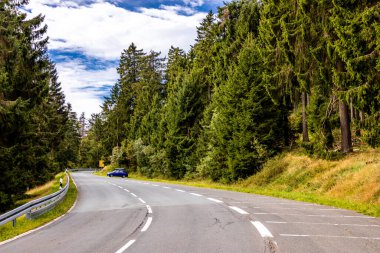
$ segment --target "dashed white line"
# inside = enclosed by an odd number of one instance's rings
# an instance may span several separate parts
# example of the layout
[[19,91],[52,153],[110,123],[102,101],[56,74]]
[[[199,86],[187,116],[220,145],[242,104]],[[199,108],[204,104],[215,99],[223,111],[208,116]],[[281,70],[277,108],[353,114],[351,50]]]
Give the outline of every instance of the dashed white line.
[[119,186],[117,186],[121,189],[123,189],[123,187]]
[[166,189],[171,189],[171,187],[162,187]]
[[143,228],[142,228],[141,232],[143,232],[147,231],[147,230],[149,227],[152,221],[152,217],[148,217],[147,221]]
[[153,213],[151,207],[148,205],[146,205],[147,209],[148,209],[148,213],[151,214]]
[[326,235],[317,235],[299,234],[280,234],[280,236],[287,237],[316,237],[333,238],[340,238],[353,239],[357,239],[374,240],[380,240],[380,237],[362,237],[348,236],[344,236]]
[[255,227],[263,238],[267,238],[268,237],[272,238],[274,236],[271,233],[261,222],[257,221],[251,221],[251,222]]
[[223,201],[217,199],[211,198],[207,198],[208,200],[218,203],[223,203]]
[[137,195],[133,193],[131,193],[132,196],[137,197]]
[[153,184],[153,186],[158,187],[160,185]]
[[123,190],[129,193],[130,191],[126,189]]
[[149,185],[149,183],[144,183],[145,185]]
[[229,206],[229,208],[243,215],[248,215],[249,213],[244,210],[234,206]]
[[176,189],[176,191],[181,192],[186,192],[184,190]]
[[192,195],[200,197],[203,196],[203,195],[195,193],[189,193]]
[[115,252],[117,253],[121,253],[123,252],[131,246],[136,240],[130,240],[130,241],[117,251]]
[[138,199],[139,201],[145,204],[147,203],[143,200],[144,199],[139,198]]

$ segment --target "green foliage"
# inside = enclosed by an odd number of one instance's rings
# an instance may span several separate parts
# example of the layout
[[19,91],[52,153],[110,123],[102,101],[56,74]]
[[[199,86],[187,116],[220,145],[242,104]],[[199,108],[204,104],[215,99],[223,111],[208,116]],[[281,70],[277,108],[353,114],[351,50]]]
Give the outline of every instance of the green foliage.
[[42,25],[45,18],[40,15],[27,19],[25,14],[18,9],[28,1],[16,1],[10,0],[0,2],[0,124],[0,213],[11,208],[15,200],[29,188],[45,182],[51,179],[53,175],[67,167],[69,163],[75,162],[79,145],[79,138],[76,131],[76,118],[72,116],[71,107],[65,105],[65,98],[58,81],[58,76],[54,64],[50,62],[46,53],[48,40],[45,35],[47,27]]
[[[267,0],[263,1],[241,0],[230,2],[219,8],[215,15],[210,11],[198,27],[195,43],[189,52],[173,46],[169,49],[168,58],[165,62],[156,51],[148,53],[132,44],[122,52],[118,69],[119,79],[104,102],[101,113],[93,118],[88,136],[81,141],[81,164],[96,164],[99,159],[127,166],[130,171],[136,171],[145,176],[180,179],[205,178],[227,183],[234,182],[259,172],[267,160],[283,150],[299,145],[310,155],[331,159],[339,157],[340,151],[351,152],[351,126],[355,129],[355,146],[363,142],[375,147],[379,145],[379,112],[380,107],[379,70],[379,21],[380,4],[372,1],[341,1]],[[14,101],[9,106],[22,106],[22,101]],[[0,81],[8,79],[8,75],[0,75]]]

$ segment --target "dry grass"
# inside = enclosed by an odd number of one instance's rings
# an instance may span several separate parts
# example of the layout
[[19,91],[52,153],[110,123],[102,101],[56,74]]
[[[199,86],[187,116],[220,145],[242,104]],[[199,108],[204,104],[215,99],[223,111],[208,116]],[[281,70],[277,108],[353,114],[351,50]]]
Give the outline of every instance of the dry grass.
[[365,204],[380,204],[380,149],[354,153],[337,161],[330,161],[318,159],[312,159],[306,156],[293,153],[288,153],[267,163],[262,171],[248,179],[244,184],[247,187],[264,187],[269,189],[290,192],[308,193],[315,194],[325,197],[334,198]]

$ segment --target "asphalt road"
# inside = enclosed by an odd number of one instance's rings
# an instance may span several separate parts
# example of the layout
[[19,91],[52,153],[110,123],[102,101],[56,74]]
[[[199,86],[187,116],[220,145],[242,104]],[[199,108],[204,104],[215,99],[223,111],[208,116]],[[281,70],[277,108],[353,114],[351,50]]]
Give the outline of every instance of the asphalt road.
[[157,253],[198,252],[210,253],[214,252],[241,253],[247,252],[318,253],[380,252],[380,219],[366,216],[350,211],[306,203],[249,194],[139,181],[117,178],[105,178],[94,176],[89,173],[72,173],[79,190],[78,202],[72,211],[59,220],[33,233],[0,246],[0,253],[86,252],[135,253],[153,252]]

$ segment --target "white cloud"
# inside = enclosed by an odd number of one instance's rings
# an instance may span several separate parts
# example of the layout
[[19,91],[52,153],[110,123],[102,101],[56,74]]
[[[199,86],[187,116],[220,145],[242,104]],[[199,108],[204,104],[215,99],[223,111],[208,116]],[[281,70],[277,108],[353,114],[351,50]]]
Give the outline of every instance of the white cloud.
[[81,112],[85,112],[87,118],[93,113],[97,113],[101,111],[100,105],[102,104],[102,97],[105,92],[101,90],[106,86],[111,86],[114,84],[118,77],[116,69],[112,67],[101,70],[88,70],[84,64],[78,60],[70,61],[56,64],[59,75],[59,80],[61,81],[63,90],[66,96],[66,100],[71,103],[74,109],[79,115]]
[[[79,51],[88,57],[92,57],[101,60],[118,60],[123,49],[127,48],[133,41],[138,47],[148,51],[159,51],[166,55],[171,45],[188,50],[193,43],[196,36],[196,28],[207,13],[196,12],[194,8],[203,4],[204,0],[184,0],[185,6],[170,6],[162,5],[159,9],[147,8],[141,8],[136,12],[124,9],[106,1],[100,0],[90,2],[83,0],[32,0],[26,7],[31,16],[35,16],[41,13],[45,16],[45,22],[48,26],[49,50],[66,51]],[[92,67],[82,61],[72,59],[66,62],[56,64],[67,102],[72,104],[74,110],[79,114],[83,111],[88,117],[93,113],[99,112],[102,101],[100,96],[109,94],[96,89],[103,85],[113,85],[117,79],[115,67],[103,70],[87,70]],[[95,88],[81,89],[90,86]]]
[[[97,2],[87,6],[72,7],[78,4],[71,1],[60,1],[34,0],[27,6],[34,16],[42,12],[46,17],[45,22],[49,25],[48,34],[50,38],[50,43],[49,48],[58,50],[65,49],[78,49],[84,52],[88,56],[111,60],[118,59],[122,50],[126,48],[133,42],[139,47],[148,51],[151,50],[159,51],[166,53],[172,44],[187,50],[194,41],[196,34],[196,27],[206,14],[204,13],[195,13],[189,8],[177,6],[163,6],[159,9],[140,8],[140,12],[129,11],[106,2]],[[181,11],[191,15],[180,15]],[[54,4],[58,6],[52,6]]]

